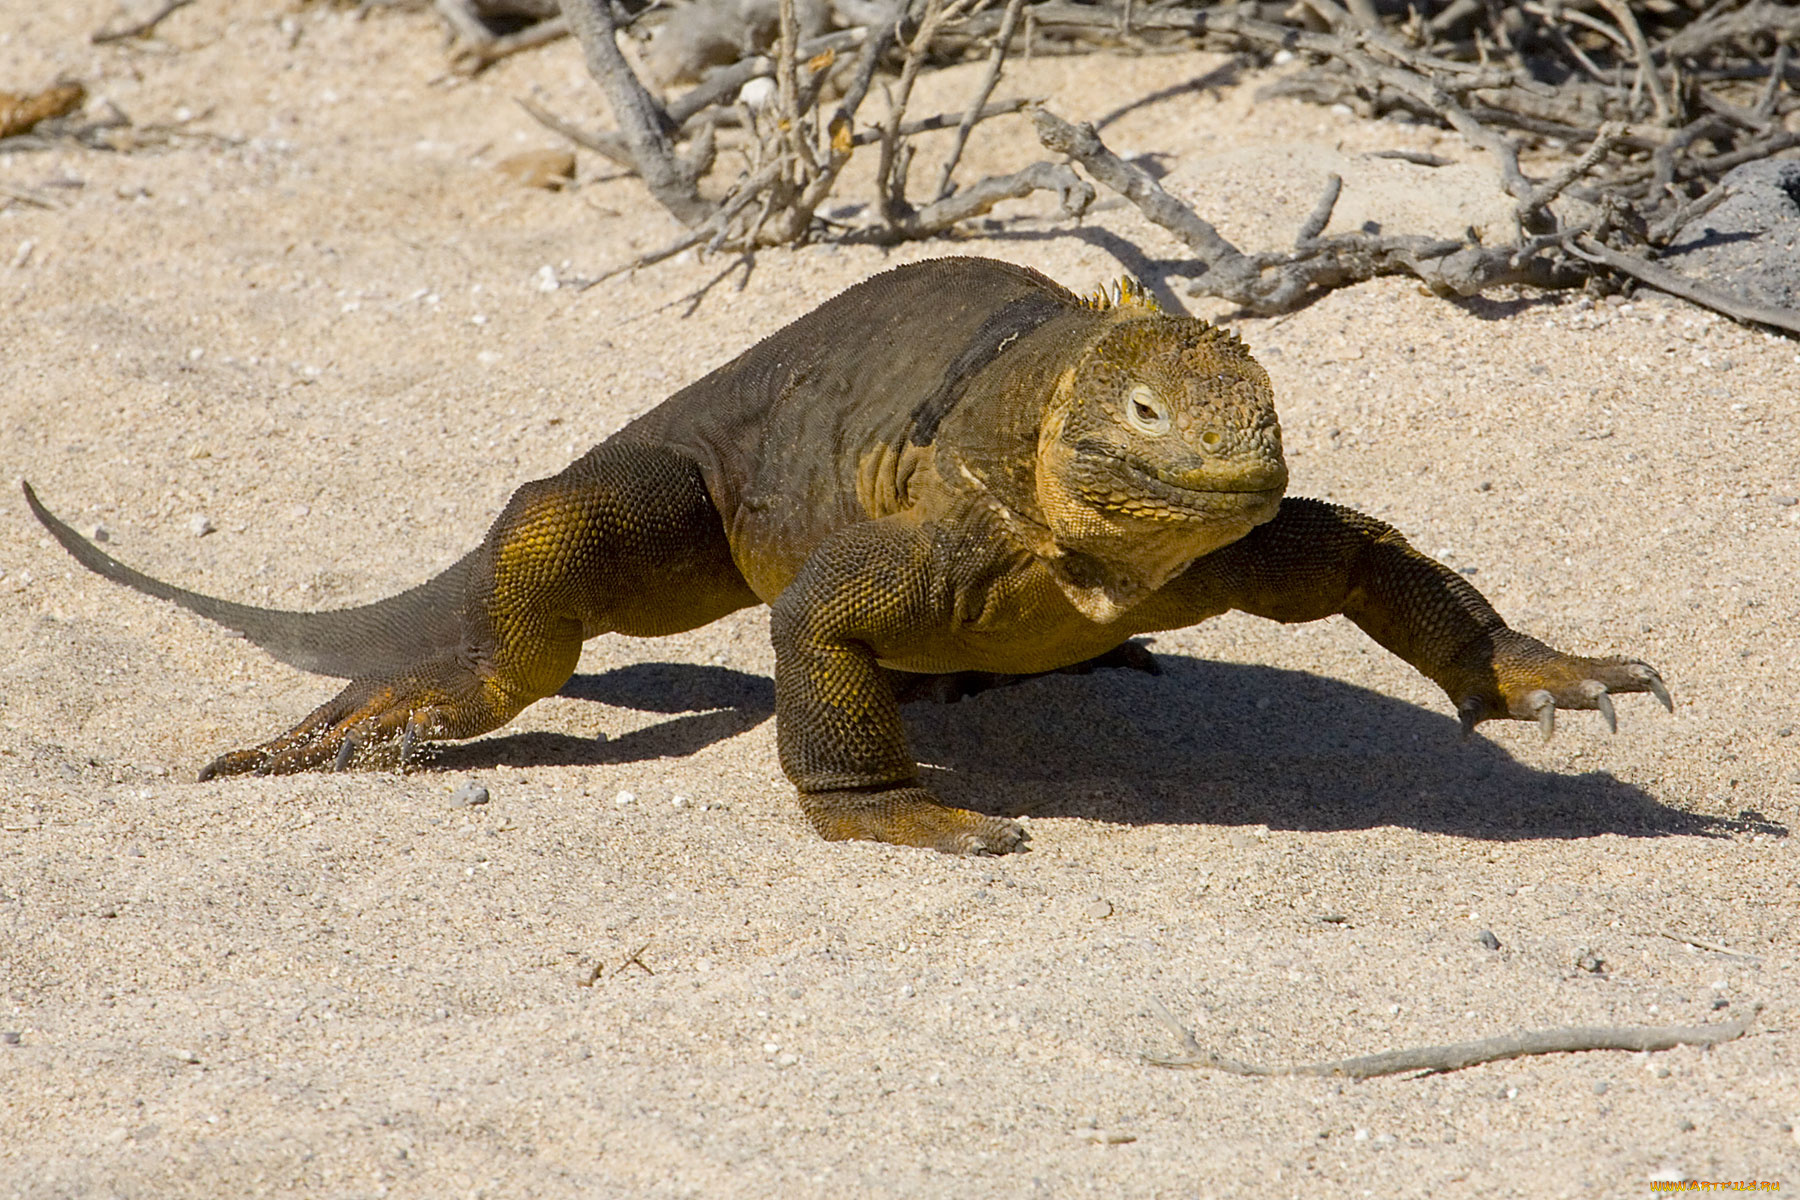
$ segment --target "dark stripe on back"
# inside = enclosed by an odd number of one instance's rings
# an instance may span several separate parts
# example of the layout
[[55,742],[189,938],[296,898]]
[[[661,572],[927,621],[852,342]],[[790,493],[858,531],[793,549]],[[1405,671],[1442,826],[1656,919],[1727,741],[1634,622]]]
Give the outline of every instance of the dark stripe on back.
[[916,447],[931,444],[941,423],[961,398],[967,381],[991,363],[1017,338],[1032,331],[1069,310],[1068,298],[1059,292],[1036,292],[1014,299],[992,313],[975,332],[966,347],[947,367],[940,383],[911,413],[909,441]]

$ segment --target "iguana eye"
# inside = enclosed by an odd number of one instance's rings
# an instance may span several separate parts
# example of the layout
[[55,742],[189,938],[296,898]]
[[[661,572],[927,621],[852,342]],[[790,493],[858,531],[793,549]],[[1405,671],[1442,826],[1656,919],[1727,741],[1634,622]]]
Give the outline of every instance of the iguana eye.
[[1150,436],[1160,436],[1169,430],[1171,422],[1167,405],[1159,399],[1147,385],[1139,384],[1132,388],[1126,399],[1125,414],[1127,422],[1133,429]]

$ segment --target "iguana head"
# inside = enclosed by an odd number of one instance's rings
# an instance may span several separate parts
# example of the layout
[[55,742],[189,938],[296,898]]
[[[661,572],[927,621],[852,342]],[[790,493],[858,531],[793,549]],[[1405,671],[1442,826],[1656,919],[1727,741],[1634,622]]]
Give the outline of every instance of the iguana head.
[[1095,620],[1111,620],[1204,554],[1232,542],[1275,515],[1288,479],[1269,377],[1234,336],[1200,321],[1141,310],[1122,312],[1063,377],[1039,435],[1035,492],[1056,549],[1051,565],[1071,602]]

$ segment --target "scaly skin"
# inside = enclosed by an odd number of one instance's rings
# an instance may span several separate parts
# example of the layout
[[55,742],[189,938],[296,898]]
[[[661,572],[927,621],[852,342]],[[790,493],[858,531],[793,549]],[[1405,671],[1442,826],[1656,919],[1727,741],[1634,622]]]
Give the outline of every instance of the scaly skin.
[[1557,708],[1597,709],[1613,724],[1612,692],[1668,694],[1655,670],[1635,659],[1572,657],[1511,629],[1464,578],[1420,554],[1386,524],[1347,509],[1290,497],[1269,378],[1234,337],[1198,321],[1163,315],[1134,290],[1084,301],[1027,269],[973,258],[903,266],[852,288],[679,393],[554,477],[521,487],[478,549],[433,581],[384,602],[331,614],[277,613],[201,596],[143,576],[86,542],[25,493],[35,514],[79,560],[96,571],[235,627],[285,661],[352,681],[288,733],[209,763],[200,778],[343,767],[396,744],[402,766],[420,740],[473,737],[497,727],[568,680],[584,639],[606,631],[649,637],[693,628],[757,601],[772,605],[780,760],[812,825],[826,840],[867,839],[961,853],[1006,853],[1024,846],[1018,823],[944,805],[919,783],[898,707],[904,697],[952,699],[1039,673],[1122,666],[1157,671],[1132,635],[1186,626],[1233,609],[1291,623],[1342,613],[1446,690],[1466,730],[1493,718],[1535,719],[1549,735]]

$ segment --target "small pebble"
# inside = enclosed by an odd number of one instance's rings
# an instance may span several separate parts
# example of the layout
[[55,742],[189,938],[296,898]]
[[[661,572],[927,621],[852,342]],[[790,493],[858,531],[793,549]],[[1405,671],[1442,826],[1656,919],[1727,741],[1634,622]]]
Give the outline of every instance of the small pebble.
[[490,800],[490,792],[486,787],[472,782],[465,782],[452,793],[449,803],[451,807],[476,806],[488,804]]
[[636,799],[635,794],[629,791],[619,791],[614,798],[615,805],[622,808],[630,805],[634,803]]
[[110,532],[104,525],[94,525],[92,532],[92,540],[97,543],[103,543],[110,542],[111,538]]
[[750,80],[740,88],[737,100],[754,112],[763,110],[776,98],[777,86],[772,79],[766,77]]
[[1115,1131],[1092,1129],[1078,1129],[1074,1131],[1076,1138],[1098,1145],[1121,1145],[1136,1142],[1136,1135]]
[[5,1031],[0,1033],[0,1041],[7,1045],[17,1046],[22,1044],[22,1033],[18,1031]]
[[1596,974],[1603,973],[1605,968],[1605,961],[1594,954],[1584,949],[1579,951],[1574,964],[1580,969],[1587,972]]
[[683,809],[689,807],[690,801],[688,796],[677,794],[671,797],[671,806],[676,809]]
[[1790,495],[1777,495],[1772,498],[1774,503],[1779,506],[1786,507],[1791,507],[1800,502],[1800,498]]
[[216,527],[209,517],[201,514],[195,514],[189,518],[188,527],[191,534],[196,537],[203,537],[215,531]]
[[1592,1089],[1594,1094],[1598,1095],[1602,1095],[1606,1094],[1610,1087],[1610,1082],[1603,1080],[1595,1083]]
[[1694,1122],[1688,1119],[1684,1119],[1679,1122],[1677,1127],[1680,1132],[1691,1132],[1695,1130],[1696,1126]]
[[1490,951],[1496,951],[1500,949],[1500,943],[1497,937],[1491,930],[1483,929],[1475,937],[1476,942]]
[[1111,916],[1114,910],[1110,902],[1097,896],[1089,900],[1083,910],[1086,916],[1093,919],[1103,919]]

